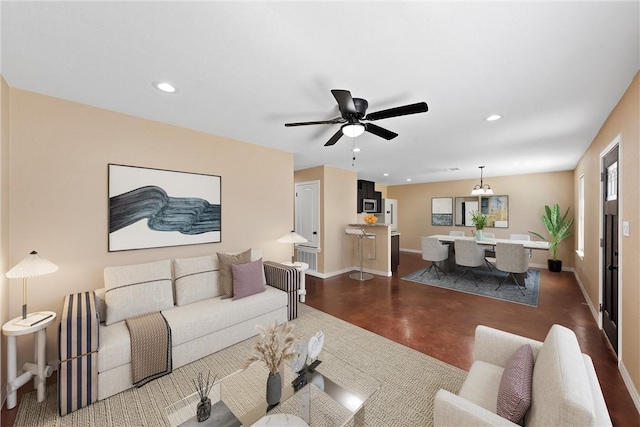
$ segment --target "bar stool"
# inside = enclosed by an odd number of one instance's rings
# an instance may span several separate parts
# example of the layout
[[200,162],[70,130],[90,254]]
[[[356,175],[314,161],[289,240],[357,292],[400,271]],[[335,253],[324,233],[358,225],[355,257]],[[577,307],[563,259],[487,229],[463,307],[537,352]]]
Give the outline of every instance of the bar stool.
[[353,273],[349,275],[350,278],[355,280],[364,281],[373,279],[373,275],[368,273],[363,272],[363,257],[362,243],[363,239],[367,238],[371,239],[375,239],[375,234],[365,232],[364,228],[347,228],[344,232],[348,235],[354,235],[358,237],[358,252],[360,264],[360,269],[358,273]]

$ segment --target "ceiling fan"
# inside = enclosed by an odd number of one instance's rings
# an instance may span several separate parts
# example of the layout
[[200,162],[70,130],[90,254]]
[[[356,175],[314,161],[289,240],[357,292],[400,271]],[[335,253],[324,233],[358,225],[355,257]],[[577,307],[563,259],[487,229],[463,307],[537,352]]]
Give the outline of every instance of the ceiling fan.
[[365,131],[369,132],[390,141],[399,135],[372,123],[362,123],[361,120],[372,121],[394,117],[425,112],[429,111],[426,102],[421,102],[397,107],[366,114],[368,103],[365,99],[352,97],[351,93],[347,90],[333,89],[331,91],[338,104],[341,116],[330,120],[292,123],[285,123],[286,127],[326,124],[330,125],[337,124],[342,124],[341,128],[329,139],[325,146],[332,146],[344,135],[355,137],[360,135]]

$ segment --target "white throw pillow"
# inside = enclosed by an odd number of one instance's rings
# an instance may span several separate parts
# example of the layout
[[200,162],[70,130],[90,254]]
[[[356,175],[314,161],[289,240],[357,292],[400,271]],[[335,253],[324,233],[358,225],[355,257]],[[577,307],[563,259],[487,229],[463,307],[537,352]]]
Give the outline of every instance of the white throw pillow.
[[135,316],[160,311],[174,306],[172,283],[171,260],[157,262],[127,266],[107,267],[104,271],[104,278],[106,290],[105,297],[107,307],[106,326]]
[[219,281],[219,269],[217,256],[213,255],[206,256],[180,259],[174,260],[175,287],[176,293],[176,305],[180,306],[207,299],[219,296],[221,292]]

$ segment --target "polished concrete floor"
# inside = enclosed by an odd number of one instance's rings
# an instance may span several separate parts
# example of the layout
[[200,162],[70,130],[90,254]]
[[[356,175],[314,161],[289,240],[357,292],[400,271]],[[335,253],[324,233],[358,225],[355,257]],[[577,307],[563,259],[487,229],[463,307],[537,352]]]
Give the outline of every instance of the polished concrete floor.
[[362,282],[351,279],[345,274],[328,279],[320,279],[307,275],[306,283],[307,291],[306,304],[390,339],[465,370],[469,369],[473,360],[474,331],[477,325],[481,324],[543,341],[550,327],[557,323],[572,329],[577,335],[582,351],[590,355],[593,360],[613,423],[617,426],[640,426],[640,416],[617,368],[616,356],[603,333],[598,328],[572,272],[551,273],[546,270],[541,271],[540,291],[538,308],[458,292],[402,280],[400,278],[428,264],[418,254],[402,252],[399,271],[389,278],[375,276],[373,280]]
[[[323,311],[468,371],[473,359],[473,346],[475,326],[482,324],[539,340],[543,340],[552,324],[559,323],[576,332],[582,351],[592,356],[614,426],[640,426],[640,417],[618,371],[615,355],[593,318],[572,273],[551,273],[545,270],[541,272],[539,304],[537,308],[457,292],[401,280],[401,277],[426,265],[419,254],[402,252],[399,271],[390,278],[376,277],[372,281],[362,282],[351,280],[346,274],[323,280],[307,276],[307,304]],[[2,426],[12,426],[18,407],[10,411],[2,409]],[[29,384],[19,389],[19,396],[31,390]]]

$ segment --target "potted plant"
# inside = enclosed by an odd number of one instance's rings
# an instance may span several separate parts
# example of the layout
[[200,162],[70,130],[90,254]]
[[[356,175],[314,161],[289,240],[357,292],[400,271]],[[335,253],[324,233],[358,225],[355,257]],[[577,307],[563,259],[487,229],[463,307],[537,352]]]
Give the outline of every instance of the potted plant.
[[471,219],[474,226],[476,230],[476,240],[481,242],[482,238],[482,231],[487,225],[488,219],[488,215],[484,214],[479,211],[471,211]]
[[[549,244],[549,248],[552,252],[552,259],[548,259],[548,270],[554,272],[560,272],[562,269],[562,260],[557,260],[557,245],[561,242],[572,235],[569,231],[569,229],[572,225],[574,220],[572,219],[567,220],[569,209],[562,215],[558,204],[557,203],[551,208],[547,205],[545,205],[545,215],[541,217],[544,224],[551,239],[547,240]],[[541,234],[531,231],[528,232],[544,240],[546,240]]]

